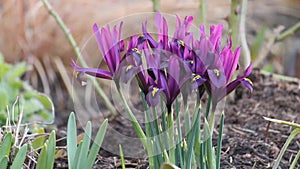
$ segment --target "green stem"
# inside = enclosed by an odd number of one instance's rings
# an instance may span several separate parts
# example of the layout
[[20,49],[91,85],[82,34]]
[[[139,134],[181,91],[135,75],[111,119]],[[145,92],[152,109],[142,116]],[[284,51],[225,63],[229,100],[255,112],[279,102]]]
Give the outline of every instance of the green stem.
[[207,10],[206,12],[207,6],[207,0],[200,0],[200,18],[199,16],[200,20],[200,23],[204,25],[206,29],[206,16]]
[[[63,31],[73,49],[80,63],[83,67],[88,67],[86,63],[83,58],[78,46],[77,46],[76,42],[73,37],[69,30],[59,15],[53,8],[47,0],[41,0],[45,7],[48,11],[51,16],[52,16]],[[118,114],[117,113],[114,107],[98,83],[94,82],[93,85],[94,85],[96,90],[100,97],[104,102],[105,105],[110,112],[114,115]]]
[[289,28],[289,29],[285,31],[276,38],[276,41],[280,41],[284,39],[288,36],[293,34],[294,33],[299,29],[300,29],[300,21],[298,22],[293,26]]
[[243,53],[242,62],[241,64],[243,68],[245,68],[250,64],[251,56],[249,48],[247,43],[246,36],[246,23],[247,5],[247,1],[249,0],[242,0],[241,7],[240,24],[240,37],[242,49]]
[[171,108],[170,111],[168,109],[167,119],[168,123],[168,127],[169,141],[170,150],[169,151],[169,158],[171,163],[175,163],[175,152],[174,135],[174,124],[173,115],[173,111]]
[[153,11],[155,12],[159,12],[160,10],[160,0],[152,0],[153,2]]
[[239,22],[240,18],[239,11],[238,11],[241,0],[232,0],[231,4],[231,8],[229,22],[229,31],[230,35],[232,38],[232,46],[234,50],[237,47],[239,35]]
[[119,88],[117,84],[115,85],[117,85],[117,89],[124,105],[125,110],[127,113],[134,128],[143,145],[146,149],[147,145],[146,138],[147,140],[147,138],[138,122],[130,108],[124,95],[122,91],[121,89],[120,91],[120,86]]

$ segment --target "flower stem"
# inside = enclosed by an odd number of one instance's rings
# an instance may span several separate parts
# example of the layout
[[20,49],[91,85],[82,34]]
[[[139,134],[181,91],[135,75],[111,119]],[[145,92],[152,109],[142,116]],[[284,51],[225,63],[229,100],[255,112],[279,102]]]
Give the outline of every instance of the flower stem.
[[239,35],[239,19],[240,21],[239,7],[241,0],[232,0],[231,4],[231,8],[229,22],[229,31],[230,35],[232,38],[232,48],[235,49],[237,47]]
[[144,147],[147,148],[147,143],[146,138],[147,140],[146,134],[145,136],[144,132],[141,127],[134,115],[130,108],[122,91],[121,89],[120,91],[120,87],[116,84],[117,85],[117,89],[124,105],[125,110],[127,113],[134,128]]
[[152,0],[153,2],[153,11],[155,12],[159,12],[160,10],[160,0]]
[[[69,30],[59,15],[53,8],[50,3],[46,0],[41,0],[44,5],[44,6],[48,11],[51,16],[52,16],[63,31],[73,49],[80,63],[83,67],[87,67],[87,65],[83,58],[78,46],[77,46],[76,42],[73,37]],[[104,102],[105,105],[110,112],[114,115],[118,114],[117,113],[114,107],[100,86],[97,82],[94,82],[93,85],[94,85],[97,92]]]
[[207,6],[207,0],[200,0],[200,8],[199,6],[200,10],[200,18],[199,16],[200,20],[200,23],[204,25],[205,26],[205,30],[207,30],[206,27],[206,14],[207,10],[206,12]]

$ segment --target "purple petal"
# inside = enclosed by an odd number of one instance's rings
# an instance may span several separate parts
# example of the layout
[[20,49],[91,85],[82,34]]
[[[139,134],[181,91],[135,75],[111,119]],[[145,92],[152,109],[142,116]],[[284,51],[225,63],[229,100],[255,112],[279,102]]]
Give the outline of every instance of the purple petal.
[[146,96],[146,100],[149,106],[154,106],[158,105],[160,101],[160,97],[161,95],[162,89],[160,89],[156,87],[154,87],[152,86]]
[[226,77],[224,73],[218,69],[209,69],[208,71],[207,69],[208,75],[209,77],[211,82],[215,87],[220,88],[225,86],[226,84]]
[[123,83],[127,83],[128,81],[134,77],[138,70],[138,67],[136,67],[132,65],[127,65],[129,66],[124,66],[121,68],[121,72],[120,77]]
[[241,80],[241,84],[245,87],[250,91],[250,95],[253,91],[253,83],[250,79],[246,78],[244,78]]
[[75,70],[80,72],[83,73],[93,76],[106,79],[110,79],[111,80],[113,75],[112,74],[111,72],[101,69],[95,68],[84,68],[78,66],[78,64],[77,66],[73,60],[72,63],[73,61],[72,65]]

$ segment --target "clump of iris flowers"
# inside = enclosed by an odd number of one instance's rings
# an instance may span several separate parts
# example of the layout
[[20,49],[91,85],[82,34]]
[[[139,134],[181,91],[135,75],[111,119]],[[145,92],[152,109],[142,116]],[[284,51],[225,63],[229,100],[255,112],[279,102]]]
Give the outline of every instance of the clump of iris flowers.
[[[243,74],[232,80],[235,71],[239,69],[238,62],[240,55],[240,48],[233,49],[231,40],[229,37],[227,44],[222,47],[221,42],[223,28],[222,24],[214,25],[210,26],[210,32],[207,36],[204,29],[204,24],[199,26],[199,39],[190,30],[193,20],[192,16],[185,17],[182,21],[177,15],[177,23],[176,28],[172,37],[169,36],[169,28],[165,17],[157,13],[155,19],[156,33],[148,33],[147,28],[148,22],[143,23],[141,33],[137,33],[126,39],[121,39],[122,27],[123,23],[120,24],[119,30],[115,25],[111,31],[109,25],[100,29],[95,23],[94,28],[94,32],[100,51],[108,69],[94,68],[85,68],[78,66],[73,60],[72,65],[78,73],[79,80],[85,74],[114,81],[129,117],[137,134],[146,150],[149,156],[149,162],[150,168],[159,168],[165,162],[169,162],[183,168],[191,168],[199,164],[198,168],[220,168],[220,162],[222,135],[222,131],[224,120],[224,113],[222,113],[219,130],[218,145],[214,147],[212,141],[212,131],[214,130],[215,110],[218,103],[227,95],[240,85],[245,86],[251,93],[253,89],[253,85],[250,79],[247,78],[250,74],[252,70],[252,63],[246,68]],[[150,122],[145,124],[146,131],[143,131],[133,112],[128,105],[120,86],[120,83],[126,83],[131,79],[136,79],[140,89],[145,109],[145,121]],[[178,105],[178,96],[182,96],[184,108],[184,127],[186,134],[185,138],[182,136],[180,119]],[[207,107],[203,125],[199,125],[201,120],[200,115],[201,110],[200,101],[205,91],[209,97],[207,103]],[[192,92],[196,92],[197,94],[193,113],[188,112],[187,103],[187,99]],[[161,107],[162,111],[161,120],[152,119],[152,117],[157,118],[156,108],[159,103],[163,103]],[[150,115],[149,108],[153,109],[152,116]],[[175,122],[174,120],[174,111],[177,118]],[[193,118],[190,118],[190,114],[193,114]]]
[[[193,16],[185,17],[182,22],[177,15],[177,25],[173,37],[168,37],[168,26],[165,18],[159,13],[157,13],[155,23],[157,30],[156,38],[147,31],[147,20],[142,26],[142,33],[140,34],[131,36],[126,44],[124,39],[120,39],[122,31],[122,22],[118,30],[115,25],[111,31],[109,25],[100,29],[95,23],[94,28],[94,33],[101,53],[104,60],[108,67],[108,70],[97,68],[83,68],[79,66],[74,62],[72,64],[75,70],[81,75],[86,74],[97,77],[107,79],[121,80],[126,83],[129,79],[134,77],[138,80],[140,89],[146,96],[149,106],[154,106],[158,104],[161,97],[157,97],[162,94],[165,100],[166,106],[170,109],[172,104],[179,93],[187,90],[181,90],[184,84],[189,83],[192,90],[196,88],[200,91],[206,90],[209,95],[212,96],[214,106],[223,98],[241,84],[246,87],[252,92],[252,83],[247,77],[251,72],[252,68],[251,63],[246,69],[243,75],[239,76],[234,80],[231,80],[235,71],[239,68],[238,63],[240,55],[240,48],[232,49],[231,39],[228,40],[228,44],[221,48],[221,40],[223,28],[222,24],[210,26],[210,34],[206,35],[203,25],[200,25],[200,39],[195,39],[192,32],[188,32],[193,20]],[[142,60],[143,55],[145,58],[147,67],[143,67]],[[204,93],[202,92],[199,97]]]

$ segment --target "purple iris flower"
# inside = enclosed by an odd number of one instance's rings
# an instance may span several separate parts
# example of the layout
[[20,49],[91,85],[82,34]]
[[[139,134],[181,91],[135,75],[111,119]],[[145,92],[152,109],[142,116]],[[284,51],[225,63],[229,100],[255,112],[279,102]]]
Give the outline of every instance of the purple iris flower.
[[121,59],[121,54],[124,50],[124,41],[120,39],[121,37],[122,27],[123,23],[121,22],[118,31],[116,26],[114,26],[112,30],[110,28],[108,24],[105,29],[105,27],[104,27],[100,30],[96,24],[93,26],[94,32],[98,46],[103,57],[109,69],[110,70],[105,70],[97,68],[83,68],[79,66],[78,66],[73,60],[72,65],[76,71],[79,71],[81,76],[84,73],[97,77],[107,79],[112,79],[116,71],[119,67],[119,66]]
[[181,91],[181,89],[188,80],[191,79],[192,74],[189,69],[181,59],[174,55],[170,55],[168,62],[168,66],[165,68],[160,69],[157,73],[156,81],[150,89],[146,96],[146,98],[150,106],[154,106],[159,103],[160,95],[163,94],[162,96],[165,98],[166,106],[168,111],[170,113],[172,104]]
[[247,88],[251,93],[253,89],[253,85],[250,79],[247,78],[250,74],[252,70],[252,63],[248,66],[243,74],[232,81],[230,81],[234,73],[238,67],[238,62],[240,55],[240,48],[235,49],[237,50],[232,51],[232,43],[230,38],[228,45],[224,47],[220,53],[220,54],[216,53],[213,55],[214,59],[213,65],[210,65],[207,71],[207,73],[209,80],[206,84],[208,89],[208,93],[212,95],[212,98],[215,105],[223,98],[231,92],[240,84],[241,84]]

